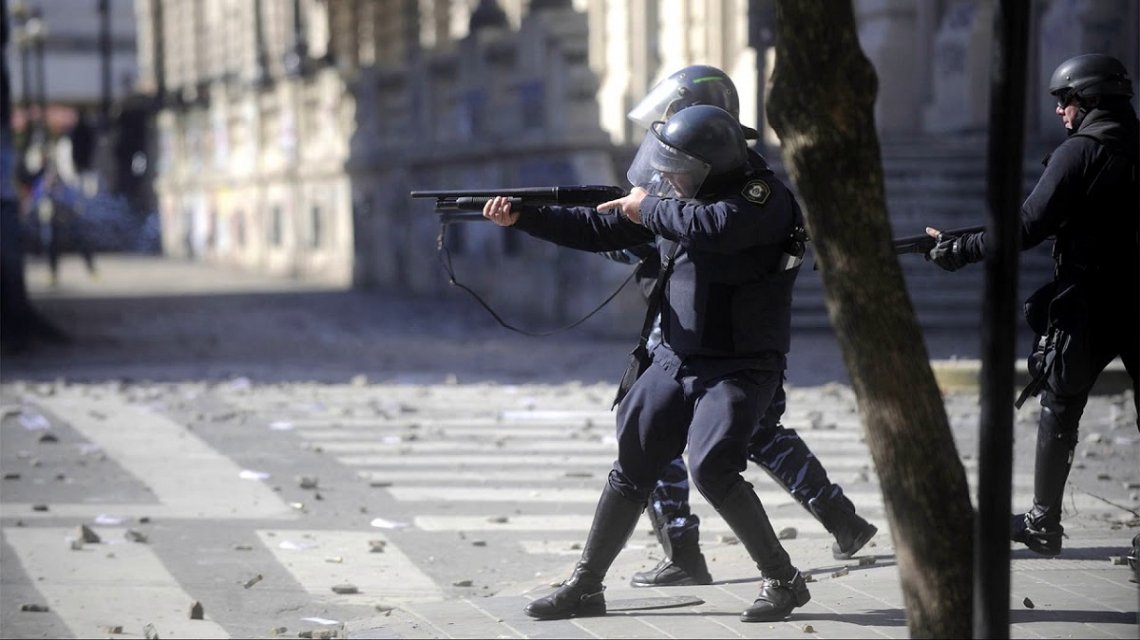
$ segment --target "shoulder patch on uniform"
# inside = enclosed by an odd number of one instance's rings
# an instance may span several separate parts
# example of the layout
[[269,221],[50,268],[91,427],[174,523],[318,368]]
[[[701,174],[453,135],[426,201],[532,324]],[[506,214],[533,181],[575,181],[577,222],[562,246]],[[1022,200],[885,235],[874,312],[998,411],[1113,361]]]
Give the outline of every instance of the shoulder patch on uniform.
[[771,194],[771,188],[763,179],[753,179],[746,183],[741,193],[745,199],[756,204],[761,205],[765,204]]

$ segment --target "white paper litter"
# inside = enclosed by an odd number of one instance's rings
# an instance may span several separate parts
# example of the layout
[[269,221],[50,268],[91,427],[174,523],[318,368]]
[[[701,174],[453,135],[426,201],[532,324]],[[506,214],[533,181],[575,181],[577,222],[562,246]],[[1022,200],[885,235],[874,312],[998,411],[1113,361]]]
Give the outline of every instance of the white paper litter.
[[409,524],[405,522],[392,521],[381,518],[375,518],[370,523],[372,527],[391,529],[398,529],[407,527]]

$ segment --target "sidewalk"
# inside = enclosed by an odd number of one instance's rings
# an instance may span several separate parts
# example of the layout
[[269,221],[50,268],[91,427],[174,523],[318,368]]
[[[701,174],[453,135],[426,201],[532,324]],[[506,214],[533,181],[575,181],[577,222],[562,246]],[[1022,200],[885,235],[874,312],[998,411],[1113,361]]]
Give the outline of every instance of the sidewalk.
[[[716,582],[708,586],[642,589],[627,586],[630,574],[643,568],[636,560],[643,555],[627,547],[609,573],[606,597],[611,608],[631,599],[662,599],[690,595],[704,602],[694,606],[614,612],[602,617],[540,622],[524,615],[523,606],[550,591],[549,585],[536,584],[490,597],[412,604],[345,625],[349,638],[761,638],[799,637],[832,638],[909,638],[897,567],[884,522],[876,522],[881,531],[858,557],[842,562],[831,558],[828,541],[821,538],[785,540],[786,549],[803,572],[811,576],[812,601],[795,611],[787,621],[776,623],[742,623],[737,617],[756,598],[758,574],[747,572],[751,564],[740,545],[715,542],[702,544]],[[1121,563],[1135,529],[1070,528],[1063,555],[1049,560],[1022,548],[1011,551],[1010,638],[1136,638],[1140,629],[1137,618],[1138,590],[1127,565]]]

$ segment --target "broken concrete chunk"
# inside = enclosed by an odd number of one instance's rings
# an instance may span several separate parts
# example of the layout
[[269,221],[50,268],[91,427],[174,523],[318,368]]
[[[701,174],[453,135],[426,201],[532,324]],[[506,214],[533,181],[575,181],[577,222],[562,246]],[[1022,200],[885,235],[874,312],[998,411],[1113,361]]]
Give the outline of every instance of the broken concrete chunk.
[[131,542],[142,543],[147,543],[148,539],[146,535],[135,529],[127,529],[124,534],[124,538]]
[[452,583],[452,586],[457,587],[469,587],[473,585],[473,581],[469,579],[462,580],[456,581]]
[[334,593],[341,594],[354,594],[359,593],[359,589],[354,585],[347,583],[335,585],[334,584],[331,588]]
[[155,627],[152,623],[147,623],[144,627],[143,631],[144,635],[147,640],[159,640],[159,635]]
[[1035,608],[1035,604],[1034,603],[1029,597],[1025,597],[1023,601],[1023,605],[1027,608],[1031,609]]
[[192,620],[204,620],[204,607],[199,601],[195,601],[190,608],[189,617]]
[[805,624],[802,629],[804,633],[814,633],[815,631],[814,627],[809,624]]
[[302,475],[297,477],[299,488],[304,489],[317,489],[320,480],[315,476]]
[[378,539],[368,540],[369,548],[370,553],[377,553],[384,552],[387,542],[387,541]]
[[48,612],[50,608],[46,605],[36,604],[22,604],[20,610],[20,611],[25,612]]
[[101,542],[101,538],[90,528],[86,525],[80,525],[79,538],[83,543],[89,543],[93,544]]
[[786,540],[795,539],[798,533],[797,529],[793,527],[787,527],[780,530],[778,534],[778,539],[782,540]]

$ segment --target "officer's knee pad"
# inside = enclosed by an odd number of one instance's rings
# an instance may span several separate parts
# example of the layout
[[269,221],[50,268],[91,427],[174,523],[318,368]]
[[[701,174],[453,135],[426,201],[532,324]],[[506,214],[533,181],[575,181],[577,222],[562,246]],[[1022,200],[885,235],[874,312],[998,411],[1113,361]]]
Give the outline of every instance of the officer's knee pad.
[[1078,440],[1080,412],[1074,412],[1052,403],[1047,404],[1043,401],[1038,427],[1038,439],[1056,440],[1070,445],[1075,446]]

